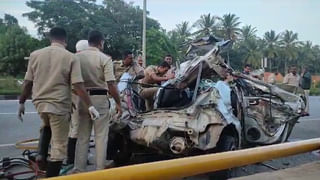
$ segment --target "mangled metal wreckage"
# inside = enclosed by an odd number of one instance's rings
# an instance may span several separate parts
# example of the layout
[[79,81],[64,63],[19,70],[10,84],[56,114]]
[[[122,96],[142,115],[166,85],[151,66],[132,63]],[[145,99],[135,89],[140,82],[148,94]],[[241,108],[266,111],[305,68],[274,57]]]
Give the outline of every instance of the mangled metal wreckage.
[[[272,85],[264,83],[249,76],[234,72],[224,61],[219,54],[229,42],[225,41],[219,42],[211,37],[193,43],[185,60],[177,69],[176,78],[168,81],[160,87],[155,98],[154,109],[150,112],[144,112],[143,101],[129,83],[123,93],[124,105],[128,112],[114,126],[115,131],[123,135],[127,140],[131,141],[130,146],[141,145],[147,149],[154,149],[157,153],[172,156],[185,156],[194,154],[234,150],[239,148],[244,144],[272,144],[286,141],[305,106],[303,99],[300,94],[294,94]],[[228,83],[222,80],[229,74],[233,74],[234,80]],[[133,151],[134,147],[125,147]]]

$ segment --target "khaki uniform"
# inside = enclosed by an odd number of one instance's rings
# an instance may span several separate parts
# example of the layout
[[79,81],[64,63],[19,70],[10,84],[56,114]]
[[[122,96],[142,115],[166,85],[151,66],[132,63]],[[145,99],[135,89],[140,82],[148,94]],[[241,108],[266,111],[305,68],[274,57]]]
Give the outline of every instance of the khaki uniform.
[[147,83],[148,84],[153,85],[158,85],[151,77],[152,74],[155,74],[159,76],[163,76],[158,71],[156,66],[151,65],[146,68],[144,72],[145,77],[139,81],[142,83],[140,92],[140,96],[144,98],[145,100],[146,110],[148,111],[153,109],[153,107],[154,97],[157,92],[159,88],[157,87],[148,87]]
[[136,76],[140,74],[144,75],[143,74],[144,69],[135,62],[132,63],[132,65],[127,67],[123,65],[122,61],[114,61],[114,71],[116,80],[119,81],[123,73],[127,72],[132,76]]
[[[81,172],[86,171],[86,167],[88,154],[88,149],[92,127],[94,128],[95,141],[96,151],[96,169],[104,169],[105,167],[106,153],[108,137],[109,127],[109,103],[107,95],[91,95],[90,98],[93,104],[99,113],[100,114],[100,118],[96,120],[91,120],[88,110],[84,102],[79,100],[77,104],[78,106],[77,110],[79,118],[79,131],[77,143],[76,147],[75,160],[74,169],[75,167],[75,172]],[[79,60],[81,65],[82,74],[84,81],[85,87],[88,89],[92,87],[102,89],[107,89],[107,81],[115,81],[113,69],[113,63],[111,57],[107,56],[101,52],[97,48],[89,47],[88,49],[76,54],[76,56]]]
[[52,43],[51,46],[35,51],[31,53],[27,71],[26,73],[25,80],[33,81],[32,96],[33,103],[35,106],[43,122],[43,126],[50,126],[52,131],[51,152],[51,161],[61,161],[66,158],[67,148],[66,149],[67,144],[71,107],[71,84],[83,82],[81,74],[80,63],[75,58],[73,54],[65,50],[64,46],[57,43]]
[[298,74],[294,75],[292,74],[294,73],[291,73],[287,74],[284,78],[283,83],[286,84],[297,87],[299,86],[300,76]]

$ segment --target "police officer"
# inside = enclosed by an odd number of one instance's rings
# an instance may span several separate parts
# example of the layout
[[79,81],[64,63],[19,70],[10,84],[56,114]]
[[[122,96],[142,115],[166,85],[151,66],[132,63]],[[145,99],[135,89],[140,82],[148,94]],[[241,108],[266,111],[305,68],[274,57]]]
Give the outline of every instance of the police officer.
[[119,62],[120,61],[115,62],[114,65],[116,80],[118,80],[119,81],[123,73],[127,72],[128,73],[132,76],[138,76],[143,77],[144,75],[144,69],[136,63],[133,59],[133,57],[132,52],[128,51],[127,51],[124,53],[123,60]]
[[90,99],[87,94],[83,84],[83,80],[81,74],[80,63],[75,58],[73,54],[65,50],[66,42],[66,32],[63,28],[55,27],[50,30],[50,34],[51,46],[32,52],[29,61],[22,93],[19,100],[19,116],[21,120],[24,113],[24,104],[27,98],[32,94],[32,100],[43,122],[43,126],[40,137],[39,148],[39,161],[46,161],[49,142],[51,137],[51,146],[50,159],[48,162],[46,176],[51,177],[58,176],[62,162],[66,158],[67,152],[67,145],[71,107],[71,85],[73,85],[74,89],[78,95],[82,98],[86,105],[87,110],[89,105],[89,112],[94,119],[99,118],[99,114],[95,108],[93,107]]
[[[74,109],[73,110],[71,116],[70,128],[68,137],[67,156],[67,164],[74,164],[74,160],[76,144],[78,133],[78,128],[79,124],[78,115],[76,112],[76,105],[78,101],[78,97],[74,92],[72,95],[72,100]],[[79,40],[76,44],[76,49],[77,53],[78,53],[88,48],[89,47],[88,42],[87,40]]]
[[118,117],[121,116],[122,110],[121,110],[119,94],[116,87],[112,60],[110,56],[108,56],[101,52],[104,46],[104,37],[102,33],[98,31],[91,31],[88,38],[89,48],[76,54],[77,57],[80,62],[82,74],[85,86],[89,92],[91,100],[98,110],[101,117],[93,121],[92,121],[88,115],[87,111],[82,100],[78,102],[79,127],[79,131],[76,149],[74,169],[74,173],[86,171],[87,160],[89,143],[92,127],[94,128],[95,143],[96,153],[96,169],[99,170],[105,168],[106,153],[109,128],[109,103],[106,89],[108,89],[109,94],[113,97],[116,103],[116,108],[118,112]]
[[165,75],[170,68],[170,65],[165,61],[164,61],[158,66],[154,66],[152,65],[147,67],[144,72],[145,77],[139,81],[141,84],[140,96],[144,98],[145,100],[146,110],[149,111],[153,109],[153,100],[156,93],[158,89],[158,87],[151,87],[160,85],[162,81],[166,81],[170,79],[174,78],[174,74],[170,74],[166,77]]
[[173,59],[171,55],[169,54],[164,57],[164,61],[168,63],[170,66],[170,68],[167,72],[165,76],[172,76],[173,75],[174,77],[175,73],[175,67],[171,64],[173,64]]
[[297,68],[294,66],[293,65],[290,69],[290,72],[284,77],[283,82],[285,84],[286,84],[297,87],[299,86],[300,77],[297,73]]

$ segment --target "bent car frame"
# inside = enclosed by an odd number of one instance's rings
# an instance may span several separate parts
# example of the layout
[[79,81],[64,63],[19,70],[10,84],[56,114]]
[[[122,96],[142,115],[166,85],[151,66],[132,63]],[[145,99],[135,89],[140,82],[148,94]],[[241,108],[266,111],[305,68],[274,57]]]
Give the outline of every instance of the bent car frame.
[[[234,71],[227,65],[219,54],[224,48],[228,47],[229,41],[221,41],[213,37],[209,37],[192,42],[183,63],[177,66],[176,77],[162,84],[155,97],[154,110],[148,112],[144,112],[144,100],[138,95],[134,78],[130,78],[125,81],[124,88],[121,88],[123,105],[126,111],[120,120],[114,120],[110,143],[114,142],[114,134],[124,142],[119,145],[109,145],[118,148],[118,155],[128,158],[136,152],[150,152],[171,157],[178,157],[239,149],[247,144],[260,145],[278,143],[286,141],[305,107],[303,94],[289,92],[274,85],[268,84],[249,76]],[[230,81],[224,81],[230,74],[234,78]],[[115,155],[115,160],[122,159]]]

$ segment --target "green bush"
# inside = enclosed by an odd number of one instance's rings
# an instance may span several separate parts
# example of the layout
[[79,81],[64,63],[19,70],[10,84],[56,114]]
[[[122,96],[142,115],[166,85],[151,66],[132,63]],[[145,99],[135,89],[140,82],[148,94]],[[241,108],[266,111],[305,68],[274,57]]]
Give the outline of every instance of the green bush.
[[313,86],[310,90],[310,95],[315,96],[319,96],[320,94],[320,88],[315,87],[315,89]]
[[21,85],[19,85],[18,80],[13,77],[0,77],[0,95],[19,95],[21,92]]

